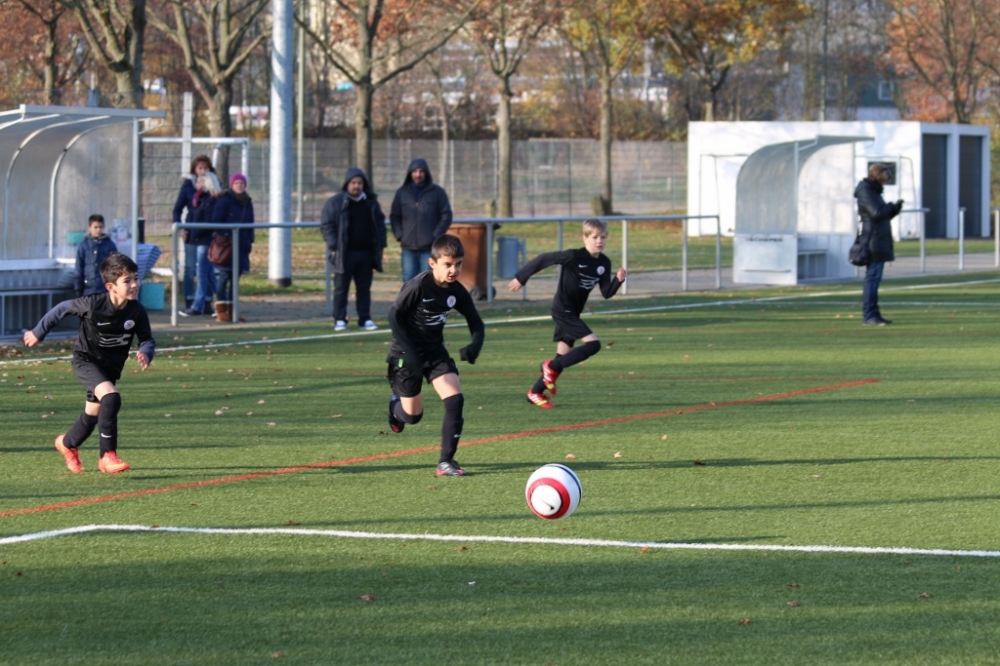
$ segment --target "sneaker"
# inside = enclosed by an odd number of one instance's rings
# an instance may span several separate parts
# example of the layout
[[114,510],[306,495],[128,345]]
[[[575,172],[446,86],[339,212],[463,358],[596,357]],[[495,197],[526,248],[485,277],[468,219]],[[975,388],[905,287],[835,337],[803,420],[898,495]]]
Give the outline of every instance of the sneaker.
[[465,475],[465,471],[460,467],[458,462],[454,460],[438,463],[436,471],[438,476],[461,476]]
[[54,447],[64,456],[68,470],[76,475],[85,472],[79,456],[78,449],[66,447],[63,443],[65,433],[56,437],[54,441]]
[[553,395],[557,395],[556,381],[562,372],[554,370],[551,366],[551,360],[546,360],[541,365],[542,376],[543,382],[550,393]]
[[873,318],[864,321],[863,324],[867,326],[884,326],[892,322],[884,320],[880,318]]
[[551,409],[556,407],[548,400],[544,393],[536,393],[532,390],[527,391],[527,401],[532,404],[544,409]]
[[130,465],[120,459],[114,451],[109,451],[99,458],[99,468],[101,472],[112,474],[123,472],[130,469]]
[[374,331],[379,329],[379,326],[375,324],[372,320],[368,319],[359,326],[366,331]]
[[346,321],[342,320],[336,320],[334,328],[335,331],[343,331],[347,330],[347,325]]
[[211,316],[215,316],[216,314],[215,307],[209,303],[205,305],[203,310],[202,315]]
[[394,394],[391,394],[389,402],[388,423],[391,430],[395,433],[401,433],[405,426],[404,422],[395,417],[394,412],[394,405],[400,401],[398,396]]
[[183,310],[179,310],[178,313],[181,316],[185,317],[198,316],[202,316],[203,312],[195,309],[192,307]]

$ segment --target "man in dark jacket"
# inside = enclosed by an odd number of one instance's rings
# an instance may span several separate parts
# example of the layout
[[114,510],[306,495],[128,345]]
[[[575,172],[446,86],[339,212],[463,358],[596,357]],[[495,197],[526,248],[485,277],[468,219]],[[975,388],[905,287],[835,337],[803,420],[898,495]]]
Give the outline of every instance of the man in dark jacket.
[[900,213],[903,204],[902,200],[892,203],[885,202],[882,196],[884,185],[892,179],[891,167],[882,163],[873,163],[869,169],[869,175],[857,185],[854,195],[858,203],[858,210],[862,223],[862,236],[870,251],[870,260],[866,270],[863,293],[863,321],[864,325],[881,326],[893,323],[882,317],[878,304],[878,289],[882,276],[885,262],[894,261],[894,251],[891,220]]
[[391,207],[390,220],[394,236],[402,245],[402,279],[404,283],[429,268],[428,262],[431,255],[431,247],[435,239],[446,232],[451,224],[453,215],[447,194],[443,188],[434,183],[426,160],[418,158],[410,163],[403,185],[397,190]]
[[320,228],[328,249],[328,257],[335,275],[334,306],[335,331],[346,331],[348,292],[352,278],[355,284],[357,313],[360,327],[366,330],[375,330],[379,327],[371,320],[371,289],[374,271],[383,272],[383,251],[386,245],[385,217],[364,173],[360,168],[352,167],[347,170],[342,190],[327,201],[322,210]]

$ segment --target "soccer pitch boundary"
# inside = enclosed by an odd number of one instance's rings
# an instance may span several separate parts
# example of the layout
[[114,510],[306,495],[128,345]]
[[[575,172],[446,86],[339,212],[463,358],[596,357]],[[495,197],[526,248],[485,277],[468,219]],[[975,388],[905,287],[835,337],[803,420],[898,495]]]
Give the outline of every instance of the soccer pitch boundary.
[[[0,511],[0,519],[11,516],[59,510],[73,507],[189,489],[239,482],[311,470],[343,466],[438,451],[439,445],[429,446],[288,467],[271,470],[217,478],[101,496],[85,498],[64,502],[4,511]],[[872,384],[880,382],[876,377],[854,381],[802,389],[752,398],[718,403],[714,402],[646,413],[533,429],[471,440],[458,444],[460,448],[541,435],[662,417],[700,411],[768,402],[805,395]]]
[[353,539],[517,544],[593,547],[634,548],[654,550],[741,551],[891,555],[945,557],[1000,558],[1000,551],[976,550],[929,549],[902,547],[881,547],[810,545],[797,546],[785,545],[763,545],[609,540],[598,539],[461,535],[386,533],[336,530],[319,530],[284,528],[212,528],[106,524],[93,524],[75,527],[0,538],[0,545],[5,545],[94,532],[114,532],[260,536],[265,535],[321,536]]
[[[843,296],[862,295],[862,290],[843,290],[756,298],[715,300],[694,303],[618,309],[583,313],[584,317],[647,313],[651,312],[766,303],[777,303],[790,301]],[[374,336],[392,333],[387,327],[376,331],[343,332],[317,335],[203,344],[159,348],[156,353],[225,348],[256,345],[269,345],[292,342],[304,342],[363,336]],[[973,285],[999,283],[1000,279],[988,279],[963,282],[893,287],[881,287],[880,294]],[[72,355],[26,359],[0,360],[0,367],[37,363],[72,360]],[[488,326],[545,321],[551,320],[550,315],[545,315],[489,320],[483,322]],[[943,302],[933,304],[944,307],[987,307],[992,304],[980,303]],[[901,306],[924,307],[932,303],[902,303]],[[446,324],[446,328],[465,327],[465,323]],[[845,302],[834,304],[847,306],[861,304]]]

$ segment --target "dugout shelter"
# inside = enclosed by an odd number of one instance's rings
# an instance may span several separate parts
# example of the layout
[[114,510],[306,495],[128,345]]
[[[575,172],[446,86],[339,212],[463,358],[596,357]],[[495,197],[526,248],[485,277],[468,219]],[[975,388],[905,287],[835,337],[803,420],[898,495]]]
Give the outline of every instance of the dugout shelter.
[[118,249],[137,258],[138,221],[140,148],[139,137],[153,119],[164,119],[166,112],[149,110],[21,105],[18,109],[0,112],[0,269],[0,338],[19,338],[22,330],[31,327],[57,301],[72,294],[72,272],[76,249],[91,213],[103,214],[110,232],[113,221],[123,220],[126,240]]
[[[694,122],[689,125],[688,154],[688,213],[694,215],[719,215],[722,234],[734,236],[734,283],[789,285],[807,281],[853,277],[854,269],[845,259],[858,225],[853,190],[874,161],[892,165],[896,178],[885,187],[885,200],[905,200],[905,210],[928,209],[927,213],[906,212],[892,222],[896,240],[927,238],[958,238],[959,209],[964,207],[964,237],[989,236],[990,131],[988,127],[899,121],[831,122]],[[691,235],[716,234],[714,220],[701,220],[689,227]]]

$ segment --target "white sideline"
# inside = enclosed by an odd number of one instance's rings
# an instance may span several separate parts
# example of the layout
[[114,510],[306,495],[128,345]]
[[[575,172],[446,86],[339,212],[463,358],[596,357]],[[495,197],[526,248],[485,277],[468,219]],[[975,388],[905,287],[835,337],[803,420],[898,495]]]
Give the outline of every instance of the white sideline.
[[[684,304],[654,306],[643,308],[631,308],[585,312],[582,316],[600,316],[701,308],[775,302],[862,294],[862,290],[842,290],[755,298],[718,300]],[[388,327],[373,331],[343,332],[319,335],[242,341],[158,348],[157,353],[257,345],[267,345],[290,342],[300,342],[349,337],[379,335],[392,332]],[[985,279],[965,282],[902,286],[898,287],[880,287],[880,293],[964,286],[997,283],[1000,279]],[[9,360],[0,360],[0,367],[24,364],[71,360],[73,355]],[[535,316],[510,318],[484,321],[486,326],[551,320],[550,314]],[[465,323],[446,324],[446,328],[465,327]],[[900,306],[924,306],[916,303],[901,303]],[[946,302],[934,304],[946,307],[956,305]],[[973,305],[979,307],[994,305],[984,303]]]
[[95,532],[154,532],[235,535],[282,535],[321,536],[360,539],[377,539],[388,540],[532,544],[550,545],[660,549],[668,550],[745,551],[865,554],[947,556],[989,558],[1000,558],[1000,551],[973,550],[931,549],[895,547],[808,546],[682,543],[531,537],[507,537],[503,536],[416,534],[282,528],[207,528],[109,524],[105,525],[90,525],[0,538],[0,545],[4,545],[63,536]]

